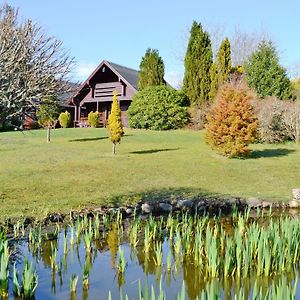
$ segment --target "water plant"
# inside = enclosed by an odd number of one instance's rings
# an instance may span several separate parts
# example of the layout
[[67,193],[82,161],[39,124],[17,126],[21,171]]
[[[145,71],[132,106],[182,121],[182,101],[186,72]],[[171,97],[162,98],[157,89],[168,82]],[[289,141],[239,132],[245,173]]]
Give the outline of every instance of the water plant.
[[24,259],[22,278],[21,283],[20,285],[18,273],[16,266],[16,262],[14,265],[13,272],[13,289],[14,295],[22,298],[23,299],[32,299],[34,296],[36,289],[38,285],[38,276],[36,271],[33,267],[33,264],[28,262],[27,258]]
[[77,285],[78,281],[78,276],[76,274],[72,274],[71,278],[70,279],[70,290],[71,294],[76,294]]
[[9,272],[9,260],[10,256],[8,244],[8,241],[6,241],[3,235],[1,240],[0,238],[0,296],[4,297],[8,296],[8,290]]
[[120,248],[119,246],[118,253],[118,272],[119,274],[123,274],[125,271],[126,265],[126,261],[124,255],[124,251],[121,246]]

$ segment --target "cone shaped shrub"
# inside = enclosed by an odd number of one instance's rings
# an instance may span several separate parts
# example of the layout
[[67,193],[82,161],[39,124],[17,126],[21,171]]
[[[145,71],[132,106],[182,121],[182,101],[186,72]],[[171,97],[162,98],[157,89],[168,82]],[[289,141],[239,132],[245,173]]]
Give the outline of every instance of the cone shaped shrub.
[[66,128],[70,126],[71,124],[71,114],[67,111],[60,113],[59,118],[59,122],[61,126],[61,127]]
[[228,157],[235,157],[248,155],[251,151],[248,147],[248,145],[256,140],[257,134],[258,122],[251,104],[252,95],[245,85],[238,83],[228,83],[221,87],[218,93],[216,101],[217,101],[207,116],[206,133],[206,141],[210,146],[221,154]]
[[118,103],[117,95],[115,92],[113,96],[113,101],[111,111],[111,113],[108,119],[108,127],[110,139],[113,144],[113,154],[115,154],[115,149],[116,143],[120,143],[121,139],[121,138],[124,134],[123,127],[121,119],[121,110]]

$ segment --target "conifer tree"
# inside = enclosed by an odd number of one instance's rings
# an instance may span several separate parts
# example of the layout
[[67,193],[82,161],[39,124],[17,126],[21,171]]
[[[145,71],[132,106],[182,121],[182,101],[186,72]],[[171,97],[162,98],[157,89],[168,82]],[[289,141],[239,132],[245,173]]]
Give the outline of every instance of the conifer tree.
[[199,106],[208,102],[210,97],[209,95],[211,83],[210,72],[211,67],[212,63],[212,52],[211,41],[208,33],[202,29],[202,25],[194,21],[191,28],[190,33],[190,37],[186,53],[185,60],[185,72],[183,82],[183,90],[186,94],[190,100],[191,104]]
[[260,44],[256,52],[252,54],[248,62],[245,64],[246,78],[249,86],[255,90],[259,95],[261,97],[271,96],[275,96],[279,98],[284,100],[292,98],[292,92],[291,83],[287,75],[286,71],[279,63],[279,59],[275,48],[272,42],[267,42],[263,41]]
[[218,87],[218,75],[215,62],[211,66],[210,70],[210,74],[211,84],[209,95],[210,102],[212,102],[214,99],[217,93]]
[[231,54],[230,43],[228,38],[225,38],[222,42],[219,49],[217,56],[217,63],[218,81],[218,85],[219,87],[230,78],[229,77],[231,71],[232,65],[231,58]]
[[251,152],[248,146],[250,143],[254,142],[258,134],[258,123],[257,118],[254,113],[254,109],[250,102],[251,98],[251,95],[245,87],[227,83],[220,88],[217,97],[217,102],[207,116],[206,133],[206,142],[214,149],[224,156],[230,157],[245,156]]
[[112,153],[115,154],[115,151],[116,143],[120,143],[122,137],[124,133],[121,118],[121,110],[118,103],[117,94],[118,93],[114,92],[113,99],[110,116],[109,115],[108,122],[108,127],[110,139],[112,143],[113,147],[112,149]]
[[138,85],[138,89],[141,90],[149,86],[154,86],[161,85],[165,84],[164,76],[164,72],[165,68],[163,60],[159,55],[159,54],[158,50],[148,48],[144,56],[141,61],[140,66],[139,78]]

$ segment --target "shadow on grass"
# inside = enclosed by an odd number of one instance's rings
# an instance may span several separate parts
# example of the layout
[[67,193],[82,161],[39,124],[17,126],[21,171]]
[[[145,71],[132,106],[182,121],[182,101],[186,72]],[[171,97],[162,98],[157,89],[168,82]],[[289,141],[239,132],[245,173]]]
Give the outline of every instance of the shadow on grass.
[[70,142],[83,142],[94,141],[106,139],[109,137],[94,137],[92,138],[86,138],[74,139],[68,141]]
[[210,198],[212,197],[221,198],[221,195],[214,193],[214,194],[205,190],[192,188],[186,188],[165,188],[154,190],[150,190],[138,193],[131,193],[120,195],[113,196],[108,199],[108,203],[114,205],[119,206],[123,204],[135,204],[141,201],[149,201],[153,202],[157,201],[161,201],[185,199],[189,199]]
[[143,150],[128,152],[131,154],[149,154],[161,152],[174,151],[181,149],[179,148],[167,148],[163,149],[155,149]]
[[295,152],[295,150],[291,149],[281,148],[277,148],[279,149],[273,149],[255,150],[253,151],[248,158],[253,159],[262,158],[266,158],[279,157],[286,156],[290,154]]

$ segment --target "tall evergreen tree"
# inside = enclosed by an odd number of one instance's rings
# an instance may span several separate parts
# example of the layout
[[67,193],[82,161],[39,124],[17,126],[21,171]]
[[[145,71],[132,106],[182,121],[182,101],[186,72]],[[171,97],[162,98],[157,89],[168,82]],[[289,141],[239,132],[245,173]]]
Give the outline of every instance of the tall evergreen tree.
[[190,33],[190,37],[186,53],[185,60],[185,71],[183,83],[183,90],[189,98],[191,103],[195,105],[200,106],[205,103],[209,101],[209,96],[211,81],[210,75],[210,71],[212,63],[212,52],[211,41],[208,33],[202,29],[202,25],[194,21],[191,28]]
[[211,86],[210,87],[209,98],[211,102],[213,101],[217,93],[218,87],[218,74],[217,70],[216,65],[214,62],[211,66],[210,71]]
[[138,89],[141,90],[149,86],[154,86],[161,85],[165,84],[164,76],[164,72],[165,68],[163,60],[160,56],[158,50],[148,48],[146,51],[145,55],[142,59],[140,64],[140,68],[138,85]]
[[263,41],[260,44],[256,52],[252,54],[248,62],[245,64],[246,78],[249,86],[255,90],[261,97],[270,96],[275,96],[283,100],[292,98],[292,90],[291,83],[288,77],[285,69],[279,64],[279,60],[277,52],[272,42]]
[[231,52],[230,43],[228,38],[225,38],[222,42],[218,51],[217,58],[217,62],[218,82],[218,86],[220,86],[229,79],[230,72],[231,72],[232,65],[231,58]]

